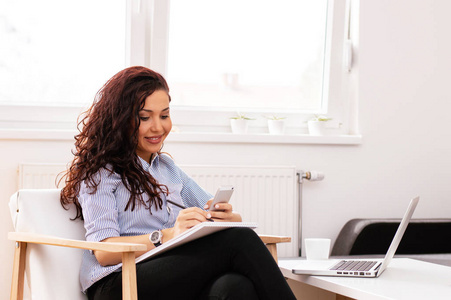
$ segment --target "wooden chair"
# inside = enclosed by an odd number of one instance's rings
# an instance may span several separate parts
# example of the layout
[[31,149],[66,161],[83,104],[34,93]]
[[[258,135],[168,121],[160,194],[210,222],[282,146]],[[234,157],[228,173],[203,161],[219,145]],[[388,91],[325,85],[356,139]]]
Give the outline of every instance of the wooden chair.
[[[24,290],[26,286],[32,299],[50,299],[84,300],[88,299],[81,291],[79,280],[79,270],[81,262],[83,249],[116,252],[122,253],[122,263],[123,299],[132,300],[137,300],[135,252],[145,250],[146,246],[142,244],[94,242],[88,242],[84,240],[85,229],[81,220],[73,221],[69,220],[75,216],[74,208],[65,211],[59,202],[60,189],[23,189],[12,195],[9,203],[15,231],[8,234],[9,239],[15,241],[15,249],[10,300],[20,300],[24,299]],[[260,236],[277,262],[277,242],[291,242],[290,237]]]

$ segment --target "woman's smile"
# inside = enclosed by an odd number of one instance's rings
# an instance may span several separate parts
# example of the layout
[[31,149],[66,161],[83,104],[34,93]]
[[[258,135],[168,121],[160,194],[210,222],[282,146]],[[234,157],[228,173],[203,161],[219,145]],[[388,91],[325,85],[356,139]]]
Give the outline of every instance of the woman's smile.
[[145,138],[148,142],[152,144],[156,144],[160,143],[162,139],[162,135],[154,137],[145,137]]

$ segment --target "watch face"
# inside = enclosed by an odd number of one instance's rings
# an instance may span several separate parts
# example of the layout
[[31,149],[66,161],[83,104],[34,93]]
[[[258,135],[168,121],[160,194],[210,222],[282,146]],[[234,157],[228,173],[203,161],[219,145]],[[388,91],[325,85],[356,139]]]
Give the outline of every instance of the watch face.
[[154,243],[156,243],[160,241],[160,233],[159,231],[155,231],[151,233],[151,235],[150,240]]

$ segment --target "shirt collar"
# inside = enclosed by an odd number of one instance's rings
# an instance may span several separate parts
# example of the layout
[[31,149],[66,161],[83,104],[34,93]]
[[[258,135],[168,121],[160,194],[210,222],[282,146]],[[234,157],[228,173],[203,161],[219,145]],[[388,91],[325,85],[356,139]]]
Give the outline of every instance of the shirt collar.
[[153,155],[150,163],[143,159],[139,156],[138,157],[141,164],[145,170],[149,170],[154,164],[158,164],[160,158],[158,157],[161,156],[157,153],[154,155]]

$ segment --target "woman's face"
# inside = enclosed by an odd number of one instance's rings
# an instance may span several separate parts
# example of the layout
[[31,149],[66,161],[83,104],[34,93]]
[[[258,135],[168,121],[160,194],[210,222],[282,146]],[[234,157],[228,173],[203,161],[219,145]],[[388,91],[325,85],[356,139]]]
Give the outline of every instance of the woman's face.
[[172,128],[172,122],[170,118],[169,103],[169,97],[166,91],[162,90],[157,90],[146,98],[144,107],[139,112],[140,124],[138,132],[138,144],[136,154],[149,163],[153,153],[157,153],[162,147],[164,141]]

